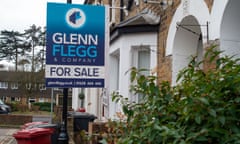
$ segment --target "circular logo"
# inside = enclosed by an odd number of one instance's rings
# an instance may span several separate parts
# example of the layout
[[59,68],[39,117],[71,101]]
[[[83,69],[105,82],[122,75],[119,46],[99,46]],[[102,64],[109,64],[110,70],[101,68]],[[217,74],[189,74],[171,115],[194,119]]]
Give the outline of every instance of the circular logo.
[[81,9],[75,8],[73,8],[69,10],[66,15],[66,21],[68,25],[74,28],[78,28],[82,26],[83,25],[84,25],[86,18],[86,17],[84,13]]

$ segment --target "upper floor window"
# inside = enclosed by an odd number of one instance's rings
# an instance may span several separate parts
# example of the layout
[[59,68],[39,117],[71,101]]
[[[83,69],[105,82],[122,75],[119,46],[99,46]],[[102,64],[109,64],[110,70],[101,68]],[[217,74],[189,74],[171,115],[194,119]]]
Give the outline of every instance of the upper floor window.
[[11,89],[18,89],[18,83],[11,83]]
[[31,83],[27,83],[26,85],[26,89],[30,90],[32,88],[32,84]]
[[39,89],[42,90],[46,90],[46,88],[45,84],[39,84]]
[[0,89],[8,89],[8,82],[0,82]]

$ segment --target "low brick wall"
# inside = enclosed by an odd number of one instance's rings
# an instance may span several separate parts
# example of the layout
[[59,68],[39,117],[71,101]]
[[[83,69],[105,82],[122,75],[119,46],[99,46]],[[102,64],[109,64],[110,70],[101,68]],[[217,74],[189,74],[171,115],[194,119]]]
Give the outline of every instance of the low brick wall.
[[31,122],[32,122],[32,118],[33,119],[31,115],[17,115],[7,114],[9,115],[5,114],[0,114],[0,125],[18,125],[20,126],[26,123]]

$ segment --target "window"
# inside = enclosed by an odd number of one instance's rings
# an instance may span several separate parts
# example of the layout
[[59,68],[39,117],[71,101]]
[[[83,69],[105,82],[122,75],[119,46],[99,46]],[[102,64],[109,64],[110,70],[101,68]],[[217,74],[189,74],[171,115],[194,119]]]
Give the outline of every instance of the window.
[[39,102],[45,102],[45,99],[43,98],[39,98]]
[[[138,47],[134,47],[132,50],[132,66],[137,68],[140,69],[150,69],[150,49],[146,46],[140,46]],[[150,72],[146,73],[144,74],[150,74],[148,73]]]
[[15,101],[16,101],[20,102],[21,98],[19,97],[15,97]]
[[119,73],[120,67],[119,69],[120,65],[120,59],[119,52],[115,52],[117,53],[111,55],[110,60],[110,62],[109,62],[111,66],[110,70],[111,68],[110,82],[111,86],[115,91],[118,90],[119,90],[119,79],[120,75]]
[[39,89],[42,90],[46,90],[46,88],[45,84],[39,84]]
[[11,83],[11,89],[18,89],[18,83]]
[[149,75],[150,65],[150,53],[149,51],[145,51],[141,50],[142,51],[138,51],[138,64],[137,68],[140,69],[147,69],[147,71],[143,71],[142,74],[147,75]]
[[8,82],[0,82],[0,89],[8,89]]
[[26,89],[30,90],[32,85],[30,84],[32,83],[28,83],[27,85],[26,83]]
[[53,88],[54,91],[60,91],[60,89],[58,88]]
[[[147,76],[148,75],[150,74],[150,49],[146,46],[140,46],[138,47],[134,47],[132,50],[132,66],[137,68],[138,69],[146,69],[146,71],[141,71],[142,74]],[[136,95],[133,94],[132,97],[132,101],[139,102],[142,100],[143,96],[143,95],[140,94]]]
[[35,98],[29,98],[29,103],[33,103],[37,101],[36,100]]
[[14,102],[15,101],[20,102],[21,100],[21,98],[19,97],[11,97],[11,101]]
[[6,96],[2,96],[0,99],[0,103],[1,105],[3,101],[4,103],[7,99]]

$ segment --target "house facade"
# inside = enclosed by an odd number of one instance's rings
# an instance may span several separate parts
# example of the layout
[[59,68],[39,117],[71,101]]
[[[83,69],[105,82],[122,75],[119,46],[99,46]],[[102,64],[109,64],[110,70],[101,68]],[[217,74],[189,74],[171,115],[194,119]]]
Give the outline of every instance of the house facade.
[[8,103],[9,103],[30,104],[34,102],[51,102],[52,96],[55,103],[56,99],[59,94],[60,94],[60,90],[58,89],[50,89],[45,87],[45,84],[43,74],[42,74],[38,72],[31,73],[31,72],[18,71],[14,71],[7,69],[3,68],[4,67],[3,64],[1,69],[0,70],[0,99]]
[[[199,61],[203,60],[203,56],[207,48],[213,44],[217,44],[219,49],[223,51],[222,55],[234,55],[239,58],[240,50],[240,32],[239,34],[240,19],[238,15],[239,11],[240,1],[238,0],[148,0],[86,0],[85,4],[109,5],[109,19],[110,37],[107,65],[107,83],[105,89],[92,89],[86,90],[86,100],[87,107],[92,106],[89,111],[100,117],[115,118],[117,112],[121,112],[121,105],[111,101],[111,93],[116,90],[122,95],[132,101],[138,101],[139,97],[129,92],[130,82],[130,75],[126,72],[132,67],[145,68],[150,70],[148,74],[153,74],[157,76],[157,83],[164,81],[169,81],[172,85],[176,85],[177,74],[182,69],[187,66],[191,56],[196,56]],[[203,64],[201,68],[207,69],[208,65]]]

